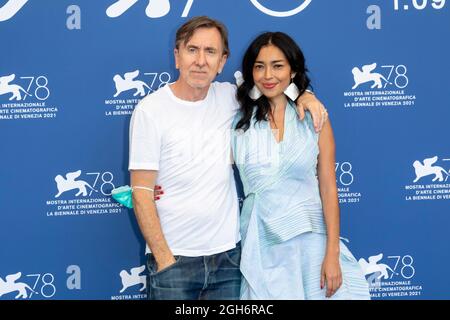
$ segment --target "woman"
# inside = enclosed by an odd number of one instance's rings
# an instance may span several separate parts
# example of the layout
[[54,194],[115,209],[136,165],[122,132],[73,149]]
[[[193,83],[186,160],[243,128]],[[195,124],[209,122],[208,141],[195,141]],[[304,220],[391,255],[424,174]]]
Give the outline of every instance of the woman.
[[331,297],[337,299],[370,299],[368,284],[357,261],[339,238],[339,211],[335,173],[335,146],[330,121],[326,122],[320,134],[316,134],[309,113],[303,122],[298,120],[294,101],[310,84],[303,54],[300,49],[290,37],[280,32],[267,32],[256,38],[247,49],[242,64],[243,82],[238,89],[237,97],[242,107],[234,122],[233,155],[242,180],[246,197],[241,211],[241,229],[242,245],[241,268],[243,279],[241,287],[241,299],[322,299]]

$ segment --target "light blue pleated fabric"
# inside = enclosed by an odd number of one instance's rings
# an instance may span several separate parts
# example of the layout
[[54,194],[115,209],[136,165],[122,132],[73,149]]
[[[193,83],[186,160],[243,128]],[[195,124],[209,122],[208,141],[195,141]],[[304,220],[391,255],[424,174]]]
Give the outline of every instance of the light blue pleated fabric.
[[[245,198],[241,213],[241,233],[242,243],[241,270],[243,275],[241,299],[312,299],[325,298],[325,291],[320,289],[320,268],[324,256],[326,239],[326,231],[317,178],[318,135],[315,133],[312,120],[308,112],[304,121],[298,121],[296,110],[292,104],[287,104],[286,110],[283,142],[277,143],[267,121],[255,122],[253,117],[250,128],[246,131],[233,131],[233,154],[244,188]],[[336,298],[353,299],[369,298],[368,285],[357,262],[341,241],[341,267],[344,277],[344,284],[335,295]],[[235,124],[241,115],[236,115]],[[307,239],[308,247],[303,247]]]

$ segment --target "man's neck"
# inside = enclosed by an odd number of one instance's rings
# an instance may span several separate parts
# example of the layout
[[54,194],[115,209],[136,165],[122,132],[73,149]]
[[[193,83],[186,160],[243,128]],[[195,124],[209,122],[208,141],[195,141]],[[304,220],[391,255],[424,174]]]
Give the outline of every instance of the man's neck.
[[192,87],[185,83],[179,80],[178,80],[170,86],[170,87],[174,95],[178,98],[187,101],[191,101],[193,102],[203,100],[207,95],[209,88],[209,86],[205,88],[196,88]]

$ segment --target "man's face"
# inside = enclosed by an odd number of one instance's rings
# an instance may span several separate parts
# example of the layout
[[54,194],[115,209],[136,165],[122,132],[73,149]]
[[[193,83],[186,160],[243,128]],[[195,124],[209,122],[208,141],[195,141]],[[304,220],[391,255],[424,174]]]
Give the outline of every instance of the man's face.
[[186,44],[180,43],[179,48],[174,50],[176,66],[180,73],[180,80],[184,82],[193,88],[200,89],[207,89],[211,83],[222,70],[227,58],[223,53],[223,49],[221,36],[219,32],[216,28],[199,28],[194,33],[190,40]]

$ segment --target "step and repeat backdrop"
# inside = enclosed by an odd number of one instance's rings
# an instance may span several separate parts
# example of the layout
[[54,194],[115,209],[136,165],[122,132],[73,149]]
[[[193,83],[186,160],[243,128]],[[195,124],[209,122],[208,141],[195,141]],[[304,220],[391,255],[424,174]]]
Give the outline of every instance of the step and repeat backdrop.
[[0,299],[145,299],[145,246],[133,213],[112,200],[110,195],[113,188],[128,183],[128,131],[131,112],[140,99],[177,78],[173,55],[175,30],[190,17],[208,15],[225,23],[229,30],[231,54],[224,71],[217,80],[235,83],[244,50],[255,36],[264,31],[285,31],[298,42],[305,53],[315,93],[327,107],[337,143],[336,168],[341,214],[341,232],[365,273],[373,299],[450,299],[450,280],[446,276],[450,262],[450,96],[450,4],[443,0],[230,0],[224,1],[202,0],[3,0],[0,5]]

